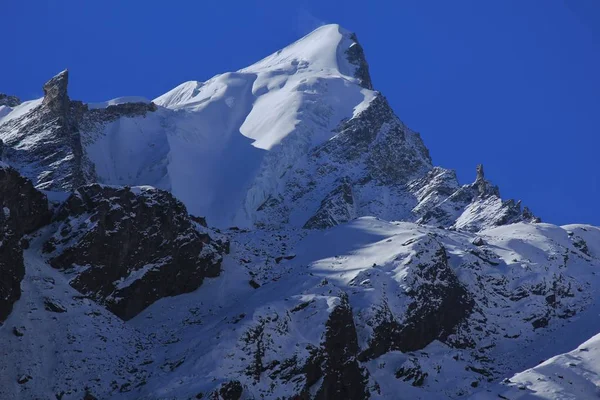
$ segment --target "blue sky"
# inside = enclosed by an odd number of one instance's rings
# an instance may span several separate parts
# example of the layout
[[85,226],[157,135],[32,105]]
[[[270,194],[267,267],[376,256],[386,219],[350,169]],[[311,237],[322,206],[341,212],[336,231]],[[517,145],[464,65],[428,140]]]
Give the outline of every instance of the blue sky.
[[2,0],[0,18],[3,34],[0,67],[0,92],[18,95],[25,100],[42,96],[41,84],[64,68],[71,69],[70,97],[91,102],[132,94],[153,98],[187,80],[205,80],[218,73],[237,70],[286,45],[323,23],[337,23],[357,33],[370,64],[373,83],[389,100],[401,120],[422,134],[436,164],[456,170],[462,183],[474,180],[476,163],[484,163],[487,177],[499,186],[504,197],[520,198],[546,221],[559,224],[580,222],[600,224],[600,0],[510,0],[342,1],[158,1]]

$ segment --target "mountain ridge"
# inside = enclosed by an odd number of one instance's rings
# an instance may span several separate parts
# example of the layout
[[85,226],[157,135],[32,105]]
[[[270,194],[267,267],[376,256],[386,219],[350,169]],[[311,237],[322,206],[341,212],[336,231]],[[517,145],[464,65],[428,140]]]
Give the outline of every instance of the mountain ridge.
[[[186,82],[149,103],[144,101],[128,103],[126,98],[90,106],[69,99],[67,92],[68,72],[63,71],[44,86],[47,93],[40,106],[15,110],[0,120],[0,139],[5,142],[5,157],[17,166],[22,149],[26,159],[22,172],[40,188],[48,190],[70,190],[84,183],[97,182],[124,185],[150,185],[170,191],[184,202],[193,214],[206,216],[213,225],[224,227],[235,225],[244,227],[289,224],[304,226],[319,210],[331,187],[346,179],[356,196],[355,215],[379,215],[388,219],[417,220],[451,226],[460,218],[460,213],[451,212],[430,196],[424,204],[419,198],[417,181],[426,177],[433,167],[428,151],[418,133],[412,131],[398,119],[383,96],[373,90],[364,53],[355,35],[336,25],[325,25],[281,50],[238,72],[217,75],[205,82]],[[471,207],[487,210],[495,221],[537,220],[528,210],[523,214],[519,203],[501,201],[499,192],[478,194],[498,199],[485,202],[477,201],[477,195],[467,195],[464,188],[456,206],[454,201],[449,208],[461,207],[468,213]],[[35,147],[40,140],[56,143],[50,165],[43,165],[46,155]],[[48,136],[48,123],[31,115],[46,110],[49,118],[56,118],[54,133]],[[445,187],[460,188],[454,174],[440,170],[447,178]],[[479,229],[481,223],[466,217],[458,225]],[[439,200],[452,202],[453,198],[442,199],[447,189],[434,188],[426,189],[438,193]],[[32,143],[31,131],[41,130],[40,139]],[[385,204],[378,204],[382,195],[390,198]],[[40,162],[40,167],[31,172],[25,170]],[[200,177],[195,170],[211,171]]]

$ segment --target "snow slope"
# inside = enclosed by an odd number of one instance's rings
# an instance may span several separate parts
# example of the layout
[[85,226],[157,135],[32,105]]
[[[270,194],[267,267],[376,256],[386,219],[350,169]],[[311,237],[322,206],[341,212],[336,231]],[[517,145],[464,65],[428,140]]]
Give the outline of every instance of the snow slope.
[[280,175],[313,147],[331,138],[335,127],[344,119],[350,118],[365,107],[374,96],[374,91],[363,88],[354,76],[355,67],[347,61],[345,52],[353,43],[348,32],[336,25],[328,25],[320,28],[297,42],[253,65],[237,72],[218,75],[205,82],[187,82],[153,100],[160,108],[154,115],[117,121],[106,126],[103,133],[88,140],[86,154],[96,166],[97,177],[107,183],[121,184],[142,183],[170,190],[185,203],[193,214],[206,215],[211,224],[218,226],[250,225],[255,211],[278,186]]
[[517,393],[511,398],[520,399],[573,399],[596,398],[600,395],[600,335],[596,335],[589,340],[583,343],[576,349],[568,353],[555,356],[535,367],[518,374],[510,378],[510,385],[518,388],[522,393]]
[[0,123],[4,124],[11,120],[16,119],[23,116],[28,113],[33,109],[41,104],[43,98],[33,100],[21,103],[21,104],[13,108],[5,106],[2,106],[2,109],[0,113]]
[[[579,398],[592,392],[595,341],[577,354],[576,367],[563,365],[571,355],[562,356],[529,372],[517,373],[560,351],[566,351],[600,330],[599,278],[595,271],[600,266],[598,228],[582,225],[559,227],[548,224],[516,224],[490,229],[476,234],[366,217],[321,232],[296,229],[247,231],[234,229],[222,232],[231,240],[231,253],[225,257],[221,277],[208,279],[196,292],[160,299],[126,324],[68,286],[69,277],[50,268],[39,250],[53,228],[43,230],[25,253],[26,272],[21,299],[0,331],[3,344],[1,396],[9,398],[38,398],[48,393],[64,393],[63,399],[79,399],[86,389],[98,398],[178,399],[206,395],[233,380],[240,382],[245,398],[274,398],[300,392],[307,383],[301,366],[310,364],[315,351],[327,351],[327,322],[346,301],[352,311],[358,348],[355,359],[366,380],[364,386],[373,399],[395,399],[399,391],[414,399],[447,399],[474,393],[474,398],[502,393],[543,393],[581,393]],[[446,300],[435,291],[453,282],[439,272],[445,269],[456,277],[475,305],[449,336],[440,336],[415,352],[392,347],[380,354],[374,351],[378,325],[390,318],[410,324],[410,309],[433,306]],[[557,387],[563,381],[552,371],[563,367],[574,371],[578,377],[559,372],[567,384]],[[547,374],[554,387],[539,387],[538,374]],[[48,311],[44,305],[48,298],[66,312]],[[494,383],[512,375],[515,389]],[[440,248],[447,254],[447,266],[438,263]],[[546,316],[547,325],[535,328],[532,321]],[[549,294],[557,296],[551,305],[546,301]],[[32,379],[20,384],[16,381],[29,375]],[[572,388],[567,382],[580,382],[587,381]],[[419,301],[421,289],[428,295]],[[319,385],[309,384],[315,394]],[[13,333],[15,326],[23,336]]]
[[118,318],[103,308],[71,288],[66,277],[49,266],[41,255],[41,245],[48,232],[42,232],[32,242],[31,248],[24,253],[26,273],[22,286],[22,297],[15,305],[13,312],[0,328],[1,353],[0,370],[0,399],[44,399],[48,398],[81,399],[88,390],[92,393],[105,393],[139,383],[143,376],[143,371],[130,373],[141,361],[136,350],[144,348],[144,339],[134,330],[127,326]]
[[[151,373],[153,382],[140,389],[144,398],[183,398],[199,391],[206,392],[231,378],[241,381],[248,399],[263,396],[270,398],[297,392],[299,380],[284,380],[278,368],[269,366],[290,358],[300,363],[308,357],[302,348],[321,345],[324,333],[322,327],[333,306],[346,294],[353,311],[360,352],[369,349],[382,304],[397,318],[402,318],[411,299],[409,294],[424,283],[416,267],[430,261],[432,253],[422,252],[440,245],[447,251],[449,266],[474,299],[476,306],[464,324],[444,342],[434,340],[420,351],[391,351],[360,363],[369,372],[367,386],[372,398],[395,399],[399,391],[414,399],[453,398],[475,392],[481,395],[500,393],[494,383],[530,367],[559,351],[565,351],[600,329],[597,268],[600,264],[599,258],[591,258],[577,249],[569,232],[586,229],[585,241],[591,243],[600,230],[592,227],[559,227],[548,224],[518,224],[487,230],[477,235],[396,222],[392,223],[372,218],[361,219],[322,232],[289,230],[277,231],[227,231],[232,239],[232,254],[226,259],[223,278],[212,280],[200,290],[192,294],[159,301],[133,320],[132,325],[172,343],[157,353],[164,362],[182,361],[176,373],[156,371]],[[251,368],[257,349],[244,338],[260,327],[265,339],[258,347],[266,370],[257,378],[244,372]],[[556,305],[547,305],[548,290],[559,293],[556,280],[564,279],[571,291],[564,295],[557,294]],[[420,387],[412,379],[398,378],[397,372],[411,368],[426,376]],[[546,316],[550,310],[547,327],[533,328],[533,317]],[[575,317],[560,317],[565,308],[576,310]],[[474,343],[466,347],[451,345],[469,339]],[[256,290],[247,284],[249,278],[261,285]],[[487,243],[478,247],[471,243],[481,237]]]

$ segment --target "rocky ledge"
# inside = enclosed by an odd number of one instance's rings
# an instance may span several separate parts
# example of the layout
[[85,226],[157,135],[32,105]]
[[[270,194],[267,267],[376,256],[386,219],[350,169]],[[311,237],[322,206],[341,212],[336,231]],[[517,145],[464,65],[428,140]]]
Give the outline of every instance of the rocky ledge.
[[158,299],[193,291],[201,285],[205,277],[219,276],[222,257],[227,248],[225,240],[214,240],[215,234],[193,220],[188,214],[184,205],[167,192],[148,187],[115,187],[93,184],[78,188],[66,201],[55,215],[56,232],[44,245],[43,251],[48,254],[51,266],[74,276],[70,281],[71,286],[105,306],[116,315],[125,320],[132,318]]

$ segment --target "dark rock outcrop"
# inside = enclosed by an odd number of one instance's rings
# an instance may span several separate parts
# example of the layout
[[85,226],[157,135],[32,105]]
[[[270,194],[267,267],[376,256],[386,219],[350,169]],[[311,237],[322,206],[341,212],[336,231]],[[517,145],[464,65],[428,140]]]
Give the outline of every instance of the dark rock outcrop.
[[55,268],[72,272],[76,275],[70,282],[74,288],[91,297],[126,321],[160,298],[193,291],[201,285],[205,277],[218,276],[225,243],[213,240],[205,229],[191,220],[184,205],[167,192],[151,188],[133,188],[111,187],[96,184],[81,187],[73,193],[61,207],[56,216],[57,232],[44,244],[44,251],[50,255],[50,264]]
[[335,400],[361,400],[369,398],[369,393],[366,387],[368,379],[366,373],[360,366],[357,360],[357,354],[359,349],[357,335],[352,310],[349,305],[347,299],[343,296],[342,303],[333,310],[326,325],[325,341],[322,345],[323,351],[323,361],[321,365],[322,383],[314,398],[318,400],[324,400],[328,399]]
[[110,105],[105,108],[99,108],[88,110],[83,119],[82,124],[85,128],[89,128],[91,124],[102,124],[111,122],[123,117],[129,117],[144,116],[147,112],[156,112],[157,106],[153,103],[136,102],[132,103],[125,103]]
[[485,241],[480,237],[475,237],[477,238],[473,239],[472,244],[479,247],[482,246],[486,245]]
[[[248,362],[245,372],[246,377],[255,384],[259,382],[270,390],[261,390],[261,397],[276,398],[271,390],[285,384],[290,398],[301,400],[318,399],[346,399],[361,400],[369,397],[367,386],[369,379],[368,371],[358,362],[357,355],[359,351],[357,329],[354,323],[353,311],[349,302],[348,294],[329,285],[327,291],[329,295],[336,291],[324,304],[319,302],[300,302],[283,314],[270,312],[265,315],[255,316],[254,322],[247,327],[240,339],[241,347],[244,351],[240,359]],[[286,337],[296,331],[292,326],[305,326],[315,324],[309,336],[318,331],[318,335],[306,341],[307,337],[298,340],[300,344],[292,353],[280,345],[290,339]],[[316,324],[313,317],[320,321]]]
[[48,190],[57,190],[72,189],[84,183],[81,167],[82,161],[82,149],[77,126],[77,120],[87,107],[81,103],[70,101],[67,93],[68,77],[68,72],[65,70],[47,82],[44,86],[45,97],[39,105],[26,114],[0,125],[0,138],[4,137],[5,145],[4,157],[12,165],[22,171],[26,171],[27,178],[31,179],[37,188]]
[[21,294],[20,283],[24,276],[25,272],[23,260],[22,238],[23,234],[30,233],[44,225],[51,220],[46,196],[35,189],[30,181],[24,178],[15,170],[0,163],[0,321],[4,320],[10,314],[14,302],[19,299]]
[[241,397],[243,392],[243,388],[240,382],[236,380],[234,380],[223,384],[216,390],[210,395],[209,400],[239,400]]
[[21,102],[19,98],[15,96],[8,95],[3,93],[0,93],[0,106],[16,107],[17,106],[21,104]]
[[476,188],[479,196],[487,196],[494,195],[499,197],[500,195],[499,190],[497,186],[493,185],[485,179],[484,169],[482,164],[478,164],[476,168],[476,179],[472,186]]
[[354,42],[346,51],[347,60],[352,64],[356,66],[356,70],[354,75],[360,82],[361,86],[368,89],[373,90],[373,87],[369,71],[369,67],[365,57],[363,48],[359,43],[356,34],[352,33],[349,38]]
[[416,359],[411,359],[406,362],[395,372],[395,376],[397,379],[401,379],[406,382],[410,382],[411,386],[419,387],[423,385],[428,375],[428,373],[422,371],[422,370]]
[[44,301],[44,307],[46,311],[58,313],[63,313],[67,311],[65,307],[59,302],[55,300],[50,298],[46,298]]
[[342,123],[337,129],[338,134],[333,138],[315,150],[313,157],[319,156],[323,153],[332,155],[335,161],[344,163],[351,162],[365,157],[364,161],[372,178],[385,185],[403,184],[425,173],[432,168],[429,152],[423,143],[418,133],[410,131],[395,115],[384,96],[378,94],[371,102],[368,107],[356,117]]
[[68,70],[64,70],[45,83],[43,87],[44,93],[44,98],[42,104],[48,107],[52,111],[58,114],[65,114],[69,112],[70,100],[67,93],[68,81]]
[[457,328],[471,313],[475,304],[473,298],[459,280],[454,272],[448,264],[448,260],[445,248],[432,239],[428,239],[420,244],[421,252],[427,252],[436,249],[430,261],[419,261],[419,254],[415,254],[417,264],[412,266],[406,282],[409,288],[406,294],[411,300],[403,316],[394,315],[384,304],[378,317],[379,322],[373,331],[373,335],[368,348],[360,354],[360,360],[370,360],[392,350],[399,350],[403,352],[408,352],[422,349],[434,340],[446,342],[450,335],[456,332]]

